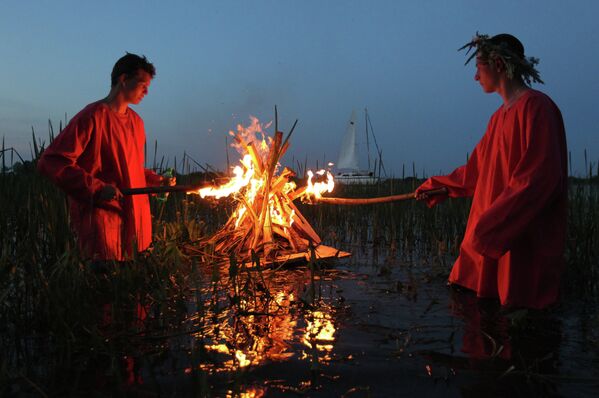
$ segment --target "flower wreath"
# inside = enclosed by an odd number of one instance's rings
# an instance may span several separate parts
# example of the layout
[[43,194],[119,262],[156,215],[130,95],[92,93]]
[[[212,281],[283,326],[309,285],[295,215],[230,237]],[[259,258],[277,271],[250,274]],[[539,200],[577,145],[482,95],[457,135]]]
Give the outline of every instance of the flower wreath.
[[471,41],[460,48],[458,51],[467,49],[466,55],[475,47],[475,50],[469,57],[465,63],[466,66],[475,56],[479,55],[488,61],[493,66],[496,59],[501,59],[506,68],[507,75],[511,80],[516,76],[520,77],[530,86],[531,82],[545,84],[540,78],[539,72],[534,68],[539,62],[539,58],[521,56],[515,52],[505,41],[496,41],[488,35],[482,35],[477,32]]

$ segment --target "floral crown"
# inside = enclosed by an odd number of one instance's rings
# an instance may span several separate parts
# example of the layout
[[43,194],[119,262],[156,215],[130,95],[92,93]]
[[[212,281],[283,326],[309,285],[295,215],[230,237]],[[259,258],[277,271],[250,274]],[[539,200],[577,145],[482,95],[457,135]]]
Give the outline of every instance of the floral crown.
[[471,41],[460,48],[459,51],[467,48],[467,56],[474,47],[475,50],[469,57],[465,63],[466,66],[475,56],[479,55],[488,60],[492,65],[496,59],[501,59],[506,68],[507,76],[511,79],[517,76],[521,78],[530,86],[531,82],[545,84],[540,78],[539,72],[534,68],[539,62],[539,58],[529,57],[525,57],[523,53],[519,55],[506,41],[498,40],[494,40],[497,36],[491,38],[489,35],[481,35],[477,32]]

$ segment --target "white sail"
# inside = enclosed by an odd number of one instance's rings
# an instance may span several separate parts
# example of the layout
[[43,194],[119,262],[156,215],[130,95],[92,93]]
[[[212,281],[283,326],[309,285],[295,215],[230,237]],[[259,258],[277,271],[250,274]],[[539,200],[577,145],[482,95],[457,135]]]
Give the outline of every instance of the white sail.
[[346,133],[343,139],[341,146],[337,165],[337,169],[342,170],[353,170],[357,171],[359,169],[356,136],[356,113],[353,109],[347,128]]

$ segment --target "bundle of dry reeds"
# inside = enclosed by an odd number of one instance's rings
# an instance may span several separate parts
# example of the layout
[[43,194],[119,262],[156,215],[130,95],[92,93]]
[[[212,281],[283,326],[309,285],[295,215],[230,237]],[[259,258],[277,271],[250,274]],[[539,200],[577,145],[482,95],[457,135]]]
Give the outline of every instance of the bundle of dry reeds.
[[228,255],[234,254],[240,259],[249,259],[252,251],[269,260],[284,254],[306,252],[310,244],[318,245],[322,240],[293,203],[295,185],[288,180],[296,175],[292,170],[285,168],[277,174],[279,162],[289,147],[289,139],[297,123],[293,126],[284,141],[283,134],[279,129],[275,110],[275,133],[269,144],[265,144],[259,149],[255,140],[249,140],[242,134],[234,134],[236,146],[243,149],[245,155],[249,155],[254,171],[253,181],[260,187],[252,192],[250,187],[236,195],[237,207],[224,226],[211,237],[209,243],[214,244],[215,252]]

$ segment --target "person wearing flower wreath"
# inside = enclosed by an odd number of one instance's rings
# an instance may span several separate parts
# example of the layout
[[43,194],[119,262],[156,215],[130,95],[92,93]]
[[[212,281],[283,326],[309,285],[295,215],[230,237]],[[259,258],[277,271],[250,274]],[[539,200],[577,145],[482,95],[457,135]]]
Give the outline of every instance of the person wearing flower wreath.
[[144,168],[145,129],[142,118],[130,108],[129,104],[139,104],[148,92],[151,81],[155,74],[155,67],[143,56],[127,53],[115,63],[111,75],[111,88],[107,97],[88,105],[76,115],[43,152],[38,162],[38,170],[49,178],[68,195],[70,222],[84,256],[92,259],[92,268],[104,269],[107,261],[123,261],[132,258],[135,253],[146,250],[152,242],[152,225],[148,195],[141,195],[124,197],[120,190],[124,188],[164,185],[173,185],[176,180],[158,175],[153,171]]
[[[465,233],[458,256],[449,277],[449,283],[470,289],[482,298],[496,298],[506,307],[542,309],[556,302],[559,297],[566,234],[567,198],[567,148],[564,124],[559,108],[547,95],[530,87],[531,83],[543,83],[536,68],[539,59],[525,56],[523,44],[511,34],[501,34],[491,37],[477,34],[472,40],[460,49],[474,50],[466,62],[476,58],[476,78],[485,93],[498,93],[503,103],[491,117],[484,135],[465,164],[448,175],[430,177],[416,191],[416,197],[432,207],[448,197],[472,197],[472,203]],[[439,196],[427,195],[426,191],[445,187],[448,194]]]

